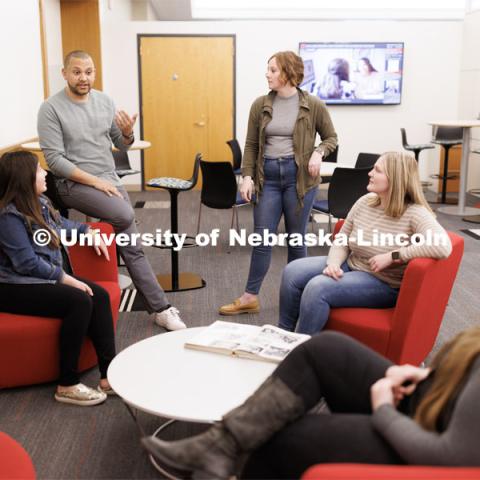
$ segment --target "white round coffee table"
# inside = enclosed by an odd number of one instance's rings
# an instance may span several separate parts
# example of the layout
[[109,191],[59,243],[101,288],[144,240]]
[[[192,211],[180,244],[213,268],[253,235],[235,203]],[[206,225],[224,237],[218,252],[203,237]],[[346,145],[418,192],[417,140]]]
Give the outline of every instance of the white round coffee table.
[[[273,371],[276,364],[184,348],[184,342],[202,331],[205,327],[198,327],[161,334],[151,337],[132,345],[119,353],[110,364],[108,371],[108,379],[113,389],[129,406],[142,411],[170,419],[157,430],[155,434],[176,420],[193,422],[210,423],[220,420],[224,414],[244,402]],[[151,456],[152,462],[157,469],[170,478],[175,478],[154,461]]]
[[141,341],[125,349],[114,358],[108,370],[108,379],[112,387],[123,400],[133,407],[145,412],[164,417],[177,420],[208,423],[220,420],[222,416],[233,408],[243,403],[272,372],[277,365],[271,363],[246,359],[214,353],[185,349],[184,344],[187,340],[202,331],[204,327],[196,327],[157,335]]

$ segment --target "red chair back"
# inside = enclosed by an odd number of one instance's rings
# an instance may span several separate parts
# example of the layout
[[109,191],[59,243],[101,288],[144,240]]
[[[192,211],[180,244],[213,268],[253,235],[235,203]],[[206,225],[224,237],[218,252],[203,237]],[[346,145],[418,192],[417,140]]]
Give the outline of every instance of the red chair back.
[[23,447],[16,441],[8,435],[0,431],[0,480],[35,480],[36,476],[34,467],[30,457]]
[[[445,259],[418,258],[410,261],[405,271],[396,306],[388,309],[348,308],[332,308],[326,328],[341,331],[356,338],[396,363],[405,363],[420,364],[430,352],[435,342],[462,257],[464,248],[464,238],[448,231],[452,244],[452,253]],[[337,234],[344,222],[338,221],[333,232]]]
[[396,465],[345,464],[325,464],[312,466],[301,477],[302,480],[369,480],[377,479],[390,480],[452,480],[456,479],[461,480],[480,480],[480,468],[474,468],[426,466]]
[[[110,261],[106,261],[103,255],[100,259],[93,248],[83,248],[78,245],[74,245],[68,248],[69,257],[74,274],[84,278],[91,279],[95,281],[111,281],[117,283],[118,279],[117,257],[115,240],[109,245],[107,245]],[[89,223],[90,227],[100,230],[100,234],[111,235],[114,233],[113,227],[109,224],[98,222],[96,223]],[[94,272],[91,271],[94,267]]]

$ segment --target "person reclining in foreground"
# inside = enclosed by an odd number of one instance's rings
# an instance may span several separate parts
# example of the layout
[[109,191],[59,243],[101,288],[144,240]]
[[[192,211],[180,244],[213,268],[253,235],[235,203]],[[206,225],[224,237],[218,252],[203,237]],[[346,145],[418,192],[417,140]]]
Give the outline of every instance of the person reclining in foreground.
[[[185,479],[193,473],[200,478],[227,479],[236,472],[237,462],[243,454],[250,453],[241,478],[299,478],[308,467],[320,463],[351,463],[474,466],[480,466],[478,447],[480,440],[480,329],[476,327],[462,333],[443,346],[434,359],[430,369],[406,365],[398,366],[352,338],[337,332],[322,332],[296,348],[245,403],[225,415],[221,421],[202,434],[188,439],[170,442],[162,441],[152,436],[143,438],[144,447],[161,462],[180,471]],[[323,397],[332,413],[308,414],[309,410]]]
[[[113,322],[109,295],[107,291],[95,283],[66,273],[63,268],[60,238],[61,228],[69,232],[76,230],[82,234],[95,235],[96,231],[90,231],[88,225],[63,218],[52,207],[49,200],[43,194],[46,190],[46,171],[42,169],[36,156],[29,152],[4,153],[0,159],[0,311],[14,314],[61,318],[59,354],[59,367],[60,375],[55,395],[56,401],[84,406],[96,405],[105,401],[108,394],[113,394],[107,379],[107,369],[115,354]],[[97,390],[79,383],[78,362],[83,342],[87,334],[92,341],[98,358],[101,379]],[[98,255],[103,254],[109,262],[108,249],[99,237],[98,246],[94,247]],[[28,355],[28,352],[18,352],[19,355]]]
[[[283,272],[280,290],[279,328],[313,335],[323,329],[328,319],[331,307],[392,308],[396,303],[400,286],[408,261],[416,257],[445,258],[451,254],[452,246],[448,234],[436,220],[423,194],[416,161],[414,157],[405,153],[387,152],[380,157],[369,174],[368,194],[361,197],[352,207],[339,233],[339,237],[348,238],[348,244],[332,245],[328,255],[295,260],[286,266]],[[396,242],[375,242],[382,234],[389,235],[394,239],[399,234],[407,245],[401,246]],[[414,234],[425,240],[425,244],[416,244],[411,240]]]

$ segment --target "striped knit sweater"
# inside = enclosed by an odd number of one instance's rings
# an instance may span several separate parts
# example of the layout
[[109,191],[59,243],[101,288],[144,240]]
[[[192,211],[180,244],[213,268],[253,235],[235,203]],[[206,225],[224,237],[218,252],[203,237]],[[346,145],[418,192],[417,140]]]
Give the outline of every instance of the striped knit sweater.
[[[394,288],[399,288],[408,261],[416,257],[445,258],[449,256],[452,248],[450,240],[446,232],[430,212],[423,206],[416,204],[409,205],[401,217],[395,218],[386,215],[382,207],[374,207],[368,204],[370,199],[375,198],[376,194],[369,193],[358,200],[351,209],[339,233],[340,237],[348,238],[348,245],[333,245],[329,252],[327,264],[340,266],[346,259],[350,269],[371,273]],[[372,256],[399,250],[402,263],[394,263],[382,271],[373,273],[368,262]],[[425,244],[415,242],[416,238],[426,240]],[[382,246],[382,236],[388,237]],[[406,244],[400,247],[398,240]],[[396,239],[393,235],[399,235]]]

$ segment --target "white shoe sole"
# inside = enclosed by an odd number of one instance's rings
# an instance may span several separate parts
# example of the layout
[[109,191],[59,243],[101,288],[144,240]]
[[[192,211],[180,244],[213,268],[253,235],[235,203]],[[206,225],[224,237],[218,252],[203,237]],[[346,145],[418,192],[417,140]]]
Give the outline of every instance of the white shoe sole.
[[92,406],[104,403],[107,398],[107,397],[106,393],[104,398],[88,400],[78,400],[71,398],[60,396],[59,397],[56,393],[55,396],[55,400],[61,403],[64,403],[71,404],[79,406]]
[[160,327],[164,328],[169,331],[175,331],[180,330],[188,328],[187,327],[184,323],[181,325],[180,325],[173,327],[169,325],[164,324],[156,320],[154,320],[154,323]]

